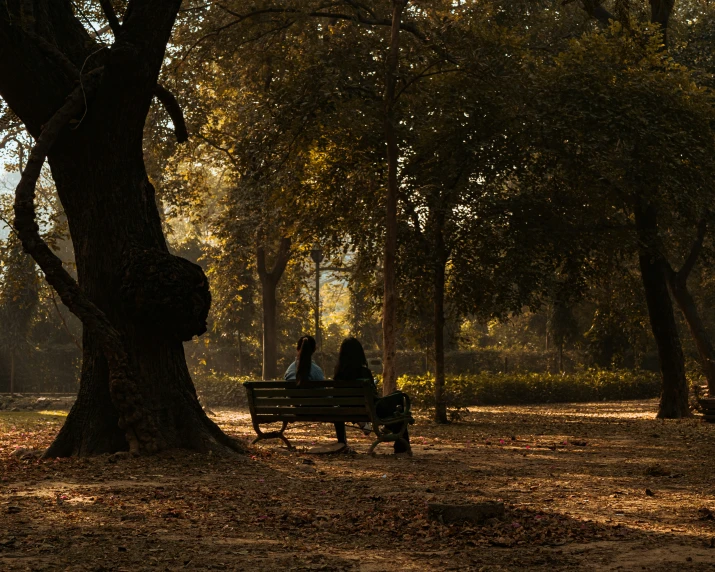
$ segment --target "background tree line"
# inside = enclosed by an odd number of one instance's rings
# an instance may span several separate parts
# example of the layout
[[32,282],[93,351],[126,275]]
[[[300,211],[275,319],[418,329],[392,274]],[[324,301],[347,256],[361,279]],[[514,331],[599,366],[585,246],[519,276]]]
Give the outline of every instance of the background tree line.
[[[711,300],[713,294],[711,220],[713,160],[712,53],[713,8],[706,2],[512,2],[487,1],[237,2],[184,6],[170,45],[162,78],[184,108],[190,140],[177,146],[171,116],[155,103],[144,130],[144,155],[173,251],[204,266],[215,296],[207,336],[188,345],[196,370],[210,369],[211,353],[231,352],[237,375],[280,374],[277,358],[290,359],[295,338],[312,328],[312,270],[307,253],[316,242],[328,253],[327,266],[344,268],[335,283],[338,317],[323,346],[328,355],[347,331],[359,336],[376,355],[383,348],[384,248],[390,227],[395,231],[396,348],[427,353],[436,378],[436,418],[445,422],[445,352],[487,347],[580,348],[580,364],[604,367],[651,367],[656,354],[663,378],[662,417],[688,415],[685,361],[714,388]],[[388,213],[391,135],[396,148],[396,211]],[[91,1],[82,6],[100,24],[105,18]],[[398,46],[390,29],[400,29]]]

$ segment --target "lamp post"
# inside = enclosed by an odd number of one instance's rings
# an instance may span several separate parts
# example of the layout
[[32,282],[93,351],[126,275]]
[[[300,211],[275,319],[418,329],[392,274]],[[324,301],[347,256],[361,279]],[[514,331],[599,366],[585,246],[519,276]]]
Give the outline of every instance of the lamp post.
[[315,286],[315,336],[317,348],[322,350],[322,344],[320,326],[320,264],[323,259],[323,252],[317,244],[311,251],[311,259],[316,263]]

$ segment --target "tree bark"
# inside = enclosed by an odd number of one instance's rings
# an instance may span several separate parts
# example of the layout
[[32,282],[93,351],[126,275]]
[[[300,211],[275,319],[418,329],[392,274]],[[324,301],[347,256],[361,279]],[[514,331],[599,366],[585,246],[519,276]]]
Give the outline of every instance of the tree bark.
[[649,0],[651,7],[651,22],[656,23],[660,25],[664,44],[667,45],[668,41],[668,27],[671,14],[674,7],[674,0]]
[[695,265],[700,254],[707,229],[709,213],[699,223],[697,236],[689,254],[681,269],[676,273],[666,261],[666,269],[670,290],[685,319],[694,341],[698,352],[703,372],[707,380],[709,394],[715,397],[715,352],[708,333],[698,311],[697,306],[687,287],[687,281],[692,270]]
[[[674,0],[648,0],[651,7],[651,22],[659,24],[662,32],[664,45],[668,44],[668,30],[669,20],[674,7]],[[607,27],[611,21],[619,20],[619,16],[625,16],[625,14],[619,14],[615,15],[604,8],[600,0],[581,0],[581,5],[586,12],[593,18],[597,20],[603,27]],[[628,25],[628,21],[622,21],[623,25]]]
[[715,396],[715,352],[708,333],[698,311],[697,306],[684,281],[674,278],[669,282],[671,293],[683,314],[696,346],[699,356],[702,369],[707,381],[708,389],[710,396]]
[[[143,127],[180,1],[129,1],[120,39],[109,49],[100,50],[73,15],[70,3],[35,0],[35,17],[31,30],[11,9],[0,13],[0,94],[37,141],[16,192],[15,225],[25,249],[32,255],[65,304],[83,323],[83,363],[78,398],[46,456],[92,455],[130,449],[141,454],[178,446],[199,451],[243,450],[242,446],[222,433],[201,409],[185,363],[182,341],[204,332],[210,297],[206,278],[199,267],[168,253],[151,184],[148,179],[142,157]],[[67,218],[76,258],[78,284],[40,237],[34,211],[35,184],[46,156]],[[80,79],[80,68],[88,72]]]
[[272,271],[268,272],[266,268],[265,255],[265,250],[262,246],[257,249],[257,268],[262,288],[263,332],[263,356],[262,379],[267,380],[276,380],[278,375],[277,366],[277,308],[276,289],[290,258],[290,252],[291,238],[282,238]]
[[10,352],[11,365],[10,378],[10,395],[13,396],[15,387],[15,354],[14,349],[11,349]]
[[238,373],[237,371],[239,377],[243,375],[244,368],[243,363],[243,345],[242,336],[240,332],[238,332]]
[[395,365],[396,349],[396,268],[397,236],[397,208],[398,186],[397,174],[399,154],[395,122],[395,91],[399,61],[399,38],[402,14],[407,4],[407,0],[393,0],[393,10],[390,45],[386,63],[385,86],[385,110],[384,127],[387,146],[388,178],[386,207],[385,240],[383,275],[384,286],[382,323],[383,335],[383,394],[388,395],[397,389],[397,374]]
[[446,404],[445,384],[444,327],[445,323],[444,310],[445,288],[445,275],[447,258],[443,230],[443,220],[439,220],[435,231],[434,278],[434,327],[435,375],[435,422],[444,424],[448,423]]
[[639,241],[639,263],[652,330],[657,346],[663,385],[658,414],[658,418],[683,418],[691,415],[688,403],[688,387],[685,375],[684,358],[675,320],[666,275],[665,261],[659,250],[657,215],[656,208],[649,204],[639,203],[635,209],[635,220]]

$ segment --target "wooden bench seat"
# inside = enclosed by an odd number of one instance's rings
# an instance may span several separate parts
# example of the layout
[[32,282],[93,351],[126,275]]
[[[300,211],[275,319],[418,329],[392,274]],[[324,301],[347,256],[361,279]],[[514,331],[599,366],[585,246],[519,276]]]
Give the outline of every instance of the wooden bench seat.
[[[264,439],[280,438],[290,450],[293,446],[283,433],[291,422],[324,422],[328,423],[343,422],[370,422],[377,438],[370,446],[369,454],[373,455],[376,446],[382,442],[401,441],[407,445],[408,451],[411,455],[409,444],[403,437],[408,425],[414,423],[411,413],[409,397],[403,394],[401,411],[391,412],[387,418],[380,418],[377,414],[379,399],[376,395],[372,380],[338,381],[325,380],[325,381],[301,383],[299,386],[296,381],[257,381],[245,382],[249,408],[253,425],[257,435],[252,444]],[[282,423],[282,429],[264,432],[260,426],[271,423]]]

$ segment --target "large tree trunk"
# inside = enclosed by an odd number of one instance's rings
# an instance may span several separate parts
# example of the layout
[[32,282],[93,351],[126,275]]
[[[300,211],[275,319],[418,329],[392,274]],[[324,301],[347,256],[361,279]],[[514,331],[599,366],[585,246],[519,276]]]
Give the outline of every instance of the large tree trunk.
[[659,250],[657,215],[655,208],[649,204],[638,204],[635,209],[635,221],[640,244],[639,263],[652,330],[657,346],[663,385],[658,414],[658,418],[680,418],[690,416],[688,401],[688,387],[685,375],[684,359],[668,287],[665,261]]
[[276,289],[290,258],[290,252],[291,238],[282,238],[273,268],[269,273],[266,268],[264,247],[259,247],[257,251],[257,268],[262,288],[263,332],[263,358],[262,379],[267,380],[276,380],[278,375],[277,366],[277,306]]
[[[182,341],[204,332],[210,297],[206,278],[198,265],[168,254],[153,193],[143,162],[142,140],[144,123],[155,89],[166,46],[181,1],[175,0],[130,1],[121,31],[111,49],[101,51],[74,16],[70,2],[35,0],[33,19],[13,6],[0,12],[0,94],[37,141],[16,193],[15,226],[25,249],[32,255],[64,302],[83,322],[83,362],[79,395],[47,456],[91,455],[131,449],[137,453],[179,447],[202,451],[223,451],[242,448],[207,418],[199,403],[185,363]],[[35,186],[43,160],[47,156],[60,200],[65,210],[76,256],[78,284],[39,236],[34,213]]]
[[[162,448],[183,447],[199,451],[223,448],[224,441],[217,427],[205,415],[198,401],[185,361],[182,340],[200,332],[201,326],[194,330],[171,317],[170,308],[182,307],[190,313],[207,302],[196,287],[206,280],[198,267],[172,259],[165,243],[152,187],[146,175],[138,141],[129,147],[101,139],[101,122],[96,120],[97,132],[92,134],[88,123],[85,139],[60,146],[49,158],[58,192],[66,213],[76,255],[78,280],[82,290],[106,316],[121,335],[130,366],[140,380],[141,401],[157,427]],[[109,370],[102,346],[86,327],[83,338],[83,364],[78,398],[48,455],[57,456],[100,454],[128,448],[124,430],[119,426],[119,415],[110,395]]]
[[277,342],[276,309],[277,304],[276,295],[276,290],[277,284],[272,280],[264,280],[262,284],[263,314],[263,356],[262,379],[267,380],[273,380],[277,379]]
[[408,0],[393,0],[393,10],[390,46],[386,63],[385,98],[385,114],[384,125],[387,147],[388,174],[385,241],[383,275],[384,287],[382,324],[383,334],[383,394],[388,395],[397,389],[397,374],[395,365],[396,351],[396,263],[397,241],[397,205],[398,185],[397,174],[399,154],[396,131],[394,107],[395,103],[395,90],[399,60],[399,38],[402,14]]
[[439,225],[436,234],[434,273],[434,333],[435,371],[435,422],[448,424],[446,405],[445,384],[445,365],[444,332],[445,319],[444,314],[446,256],[442,225]]

